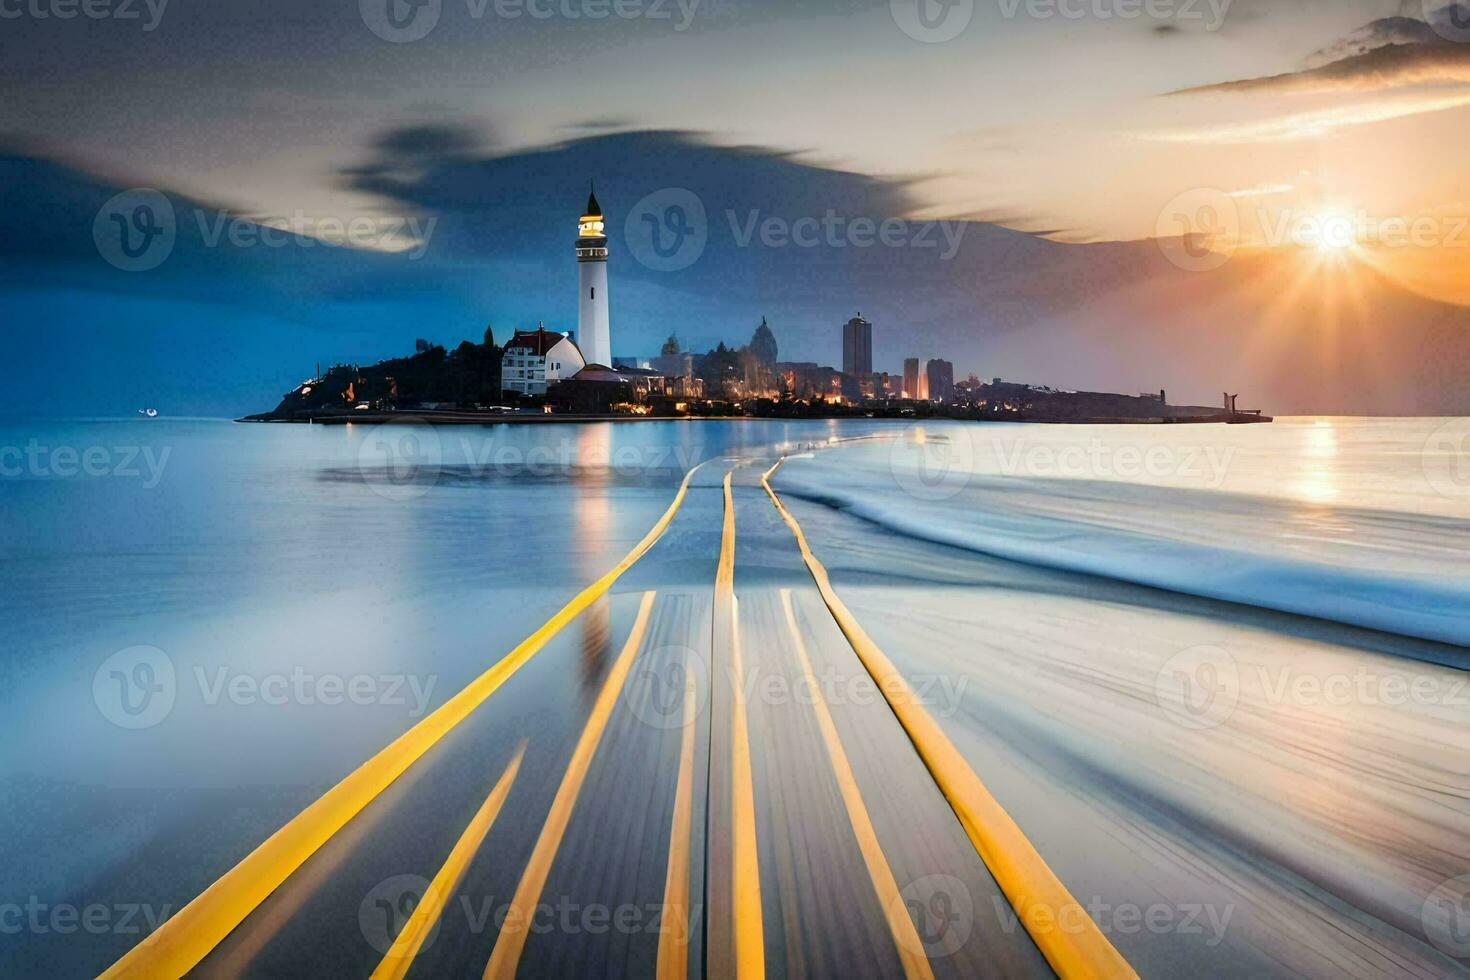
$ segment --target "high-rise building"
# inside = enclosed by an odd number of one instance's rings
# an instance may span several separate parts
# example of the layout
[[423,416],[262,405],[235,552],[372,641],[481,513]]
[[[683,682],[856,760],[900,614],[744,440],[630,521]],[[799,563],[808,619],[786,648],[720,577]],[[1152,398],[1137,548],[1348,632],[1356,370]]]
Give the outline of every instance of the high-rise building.
[[927,383],[927,400],[939,402],[954,402],[954,383],[952,363],[942,359],[931,359],[926,364],[925,372]]
[[576,243],[580,291],[577,340],[587,363],[611,367],[613,358],[610,337],[607,260],[608,252],[604,216],[593,191],[589,196],[586,211],[579,221],[579,236]]
[[843,325],[843,373],[857,377],[872,373],[872,324],[864,319],[860,313]]
[[904,361],[903,384],[903,397],[907,399],[916,399],[920,397],[920,360],[916,358],[908,358]]

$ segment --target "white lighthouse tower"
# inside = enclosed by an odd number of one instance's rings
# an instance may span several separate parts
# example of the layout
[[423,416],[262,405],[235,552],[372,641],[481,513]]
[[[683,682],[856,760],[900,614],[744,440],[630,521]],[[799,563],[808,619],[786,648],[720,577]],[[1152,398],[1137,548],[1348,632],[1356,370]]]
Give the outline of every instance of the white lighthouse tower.
[[577,341],[587,363],[612,367],[612,355],[608,298],[607,243],[603,213],[596,199],[594,189],[589,195],[586,211],[579,221],[579,236],[576,243],[580,290]]

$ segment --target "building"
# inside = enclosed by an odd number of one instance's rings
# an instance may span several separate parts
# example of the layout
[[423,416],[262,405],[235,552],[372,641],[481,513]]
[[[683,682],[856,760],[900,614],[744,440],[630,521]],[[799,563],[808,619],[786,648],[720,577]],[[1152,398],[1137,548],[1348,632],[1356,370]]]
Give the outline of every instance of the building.
[[579,308],[578,335],[582,344],[582,353],[588,363],[611,367],[613,358],[610,334],[607,261],[608,253],[604,216],[593,191],[589,195],[586,212],[579,220],[579,233],[575,248],[579,271]]
[[843,353],[842,370],[845,374],[861,377],[872,373],[872,324],[865,320],[860,313],[843,325]]
[[638,368],[621,369],[617,370],[594,364],[581,369],[573,376],[550,384],[548,391],[548,403],[559,411],[577,414],[648,414],[656,402],[669,399],[672,393],[669,382],[655,371]]
[[574,376],[584,368],[587,362],[577,344],[569,335],[547,331],[539,325],[536,331],[517,331],[502,352],[501,385],[503,390],[523,395],[537,396],[546,395],[548,384]]
[[859,376],[859,382],[862,398],[871,401],[883,401],[890,397],[891,377],[886,373],[869,373]]
[[927,396],[930,401],[952,403],[954,400],[954,380],[952,363],[942,359],[933,359],[926,362],[925,373],[927,384]]
[[921,392],[921,388],[927,388],[927,378],[924,373],[920,359],[916,358],[908,358],[904,361],[903,384],[903,398],[912,400],[925,397]]
[[843,396],[843,375],[830,367],[822,366],[814,362],[779,362],[776,367],[777,375],[790,397],[796,400],[806,401],[818,398],[828,400]]

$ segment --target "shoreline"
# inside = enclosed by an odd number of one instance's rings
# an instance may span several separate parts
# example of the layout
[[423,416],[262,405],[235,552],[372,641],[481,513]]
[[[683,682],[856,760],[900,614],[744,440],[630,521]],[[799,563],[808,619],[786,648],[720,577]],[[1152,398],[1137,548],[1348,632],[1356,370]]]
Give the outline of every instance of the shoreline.
[[496,413],[457,411],[355,411],[299,417],[286,417],[265,413],[234,419],[236,423],[337,425],[368,424],[494,425],[505,424],[575,424],[597,422],[629,423],[682,421],[689,422],[726,421],[775,422],[828,420],[920,423],[965,422],[1001,424],[1115,425],[1239,424],[1263,424],[1275,422],[1273,416],[1242,413],[1220,413],[1163,417],[1006,417],[988,418],[942,415],[881,415],[847,414],[776,416],[614,415],[580,414]]

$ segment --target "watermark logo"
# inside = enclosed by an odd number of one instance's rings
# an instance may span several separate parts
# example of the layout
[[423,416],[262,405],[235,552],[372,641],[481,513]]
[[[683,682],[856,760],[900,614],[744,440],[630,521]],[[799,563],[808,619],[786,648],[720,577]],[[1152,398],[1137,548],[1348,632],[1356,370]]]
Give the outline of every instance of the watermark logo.
[[170,0],[0,0],[0,20],[14,20],[28,17],[35,20],[72,20],[79,16],[92,20],[142,21],[142,31],[151,34],[159,25]]
[[95,704],[106,720],[126,729],[142,729],[157,726],[169,718],[181,695],[196,691],[198,703],[209,709],[226,703],[237,707],[338,706],[405,708],[410,718],[420,718],[428,712],[439,676],[400,673],[356,674],[318,673],[300,665],[284,671],[257,674],[233,670],[229,665],[195,666],[181,679],[170,656],[152,646],[138,646],[119,651],[107,659],[94,674],[92,691]]
[[385,423],[372,428],[360,443],[358,453],[358,471],[364,482],[377,494],[392,501],[406,501],[416,499],[428,493],[437,483],[443,463],[443,448],[437,432],[430,426],[414,426]]
[[1421,909],[1421,921],[1426,937],[1436,948],[1450,956],[1459,959],[1470,959],[1470,873],[1446,880],[1428,896]]
[[223,242],[236,249],[260,247],[275,249],[287,248],[345,247],[405,255],[409,261],[418,261],[428,252],[438,218],[397,215],[357,215],[348,219],[329,215],[309,215],[302,208],[288,214],[248,218],[221,211],[211,215],[203,209],[194,209],[194,217],[202,244],[207,248],[219,248]]
[[890,471],[899,489],[918,499],[936,502],[952,498],[968,488],[974,472],[974,446],[968,434],[960,430],[941,432],[914,425],[891,443],[889,458]]
[[94,675],[92,689],[94,702],[104,718],[121,728],[135,730],[151,728],[165,720],[173,710],[177,694],[177,677],[173,661],[161,650],[151,646],[135,646],[114,653],[103,662]]
[[919,947],[908,951],[934,959],[940,959],[953,955],[964,947],[969,940],[975,924],[975,908],[973,895],[963,881],[948,874],[934,874],[919,878],[904,887],[886,910],[890,923],[900,916],[906,916],[913,925],[912,935],[905,929],[892,930],[906,947],[912,947],[916,939]]
[[1240,698],[1240,675],[1237,663],[1230,653],[1218,647],[1198,646],[1182,651],[1169,658],[1155,677],[1155,700],[1169,718],[1183,727],[1198,730],[1210,729],[1225,723],[1233,713]]
[[1262,244],[1272,248],[1287,246],[1331,252],[1362,247],[1393,250],[1410,248],[1429,249],[1470,249],[1470,214],[1435,214],[1378,216],[1361,209],[1354,211],[1343,209],[1308,210],[1283,209],[1274,214],[1265,209],[1258,209],[1253,216],[1256,226],[1261,230]]
[[890,0],[891,13],[896,24],[907,36],[922,43],[942,43],[955,39],[967,29],[975,14],[975,0]]
[[1454,0],[1447,4],[1442,0],[1423,0],[1424,19],[1441,38],[1456,43],[1470,43],[1470,4],[1462,0]]
[[1462,498],[1470,496],[1470,418],[1457,418],[1442,424],[1427,439],[1421,453],[1421,466],[1427,481],[1435,492],[1448,498]]
[[109,199],[98,212],[93,222],[93,239],[100,256],[110,264],[124,272],[143,272],[157,268],[170,256],[177,238],[176,215],[171,202],[157,190],[140,188],[122,192]]
[[[694,721],[703,713],[708,701],[710,689],[707,666],[697,652],[685,647],[671,647],[655,651],[639,660],[642,666],[635,668],[626,698],[636,718],[650,728],[665,731],[679,729]],[[692,698],[692,712],[687,704]]]
[[1116,480],[1132,482],[1187,478],[1191,485],[1217,489],[1225,483],[1229,469],[1237,451],[1236,447],[1174,445],[1159,443],[1147,446],[1122,444],[1118,445],[1098,439],[1064,445],[1048,443],[1030,444],[1025,438],[1012,435],[992,437],[992,449],[1000,474],[1010,477]]
[[153,934],[168,918],[174,909],[171,905],[155,906],[145,903],[92,903],[81,906],[69,903],[49,903],[32,894],[24,904],[17,902],[0,903],[0,935],[72,935],[76,934],[136,936]]
[[[464,0],[464,15],[474,23],[489,18],[499,22],[526,19],[540,22],[555,19],[574,21],[642,20],[671,24],[675,34],[689,31],[700,10],[702,0]],[[359,12],[364,23],[375,36],[392,43],[410,43],[427,37],[439,24],[444,7],[443,0],[359,0]],[[711,3],[716,14],[728,12],[729,3]]]
[[1238,245],[1241,229],[1240,213],[1235,201],[1226,192],[1213,188],[1198,188],[1177,195],[1164,206],[1156,221],[1155,240],[1166,259],[1179,268],[1191,272],[1213,271],[1222,267],[1231,260]]
[[364,23],[372,33],[381,39],[393,43],[407,43],[421,40],[434,30],[438,23],[442,12],[442,0],[359,0],[359,12]]
[[49,445],[31,437],[24,446],[14,445],[0,446],[0,479],[71,480],[81,478],[97,479],[109,477],[141,480],[144,489],[152,490],[161,483],[172,449],[168,445],[157,451],[153,446]]
[[1351,672],[1312,673],[1296,672],[1289,664],[1274,669],[1259,664],[1254,671],[1252,690],[1258,690],[1266,704],[1310,708],[1334,708],[1354,706],[1401,707],[1405,706],[1470,708],[1470,684],[1461,672],[1437,670],[1415,671],[1371,671],[1361,668]]
[[1106,935],[1171,935],[1203,937],[1203,945],[1208,948],[1219,946],[1225,939],[1236,907],[1233,903],[1224,905],[1193,903],[1171,904],[1158,902],[1145,906],[1130,902],[1110,903],[1097,896],[1090,898],[1085,905],[1079,902],[1058,906],[1044,901],[1026,901],[1013,908],[1003,895],[993,895],[991,900],[1004,932],[1013,936],[1022,924],[1033,938],[1058,934],[1075,936],[1089,932],[1094,928]]
[[847,217],[830,208],[821,216],[807,215],[791,219],[778,215],[768,215],[755,208],[742,219],[734,209],[725,211],[734,243],[740,248],[749,248],[755,242],[768,249],[798,248],[863,249],[878,247],[915,250],[942,249],[938,258],[947,262],[957,255],[969,226],[967,222],[947,220],[913,221],[891,217],[880,220],[870,217]]
[[654,271],[674,272],[686,269],[699,260],[706,248],[709,236],[708,216],[703,201],[691,191],[683,188],[665,188],[641,199],[629,213],[625,225],[625,240],[630,251],[641,264]]
[[[368,892],[359,907],[358,920],[361,932],[371,947],[381,954],[387,954],[397,937],[430,889],[430,881],[418,875],[405,874],[388,878],[379,883]],[[439,920],[436,915],[431,928],[423,939],[420,950],[428,949],[436,940],[439,930]]]

